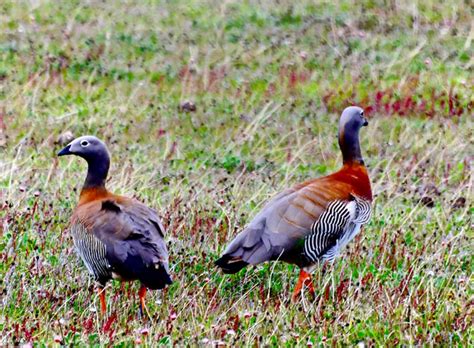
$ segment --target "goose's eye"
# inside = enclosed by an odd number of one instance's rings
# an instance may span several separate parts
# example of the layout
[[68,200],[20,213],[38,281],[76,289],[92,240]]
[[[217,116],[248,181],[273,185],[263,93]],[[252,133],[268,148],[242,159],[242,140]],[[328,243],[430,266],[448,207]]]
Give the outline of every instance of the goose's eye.
[[89,146],[90,143],[86,140],[82,140],[84,141],[81,141],[80,145],[83,147],[85,147]]

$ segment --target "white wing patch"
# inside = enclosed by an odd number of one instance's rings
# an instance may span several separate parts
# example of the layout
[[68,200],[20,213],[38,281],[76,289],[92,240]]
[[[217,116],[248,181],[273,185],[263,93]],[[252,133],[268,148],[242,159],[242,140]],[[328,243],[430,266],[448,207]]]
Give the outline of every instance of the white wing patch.
[[357,234],[360,230],[361,225],[366,223],[370,219],[371,209],[371,203],[353,194],[354,200],[350,201],[341,201],[339,200],[331,202],[327,208],[312,226],[310,234],[305,237],[304,246],[304,253],[307,259],[312,263],[316,263],[319,261],[333,261],[341,249],[349,243]]

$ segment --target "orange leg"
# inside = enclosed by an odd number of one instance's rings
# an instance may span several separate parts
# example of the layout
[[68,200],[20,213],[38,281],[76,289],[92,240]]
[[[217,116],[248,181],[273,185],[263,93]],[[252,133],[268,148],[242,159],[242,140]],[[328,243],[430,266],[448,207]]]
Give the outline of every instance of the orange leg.
[[145,304],[146,288],[145,286],[141,286],[138,293],[140,302],[140,308],[139,306],[140,313],[140,317],[143,317],[143,313],[144,309],[146,310]]
[[100,302],[102,316],[106,314],[106,301],[105,292],[105,288],[100,287],[99,286],[98,291]]
[[314,296],[314,288],[311,277],[311,274],[307,273],[302,269],[301,268],[299,278],[296,285],[292,296],[292,300],[295,302],[297,301],[304,286],[308,287],[310,293]]

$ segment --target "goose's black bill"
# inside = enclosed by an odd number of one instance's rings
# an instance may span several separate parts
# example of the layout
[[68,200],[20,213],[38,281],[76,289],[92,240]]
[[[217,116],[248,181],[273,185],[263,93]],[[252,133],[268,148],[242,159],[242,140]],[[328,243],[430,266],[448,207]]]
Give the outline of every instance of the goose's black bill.
[[67,145],[66,147],[61,150],[61,151],[57,153],[57,156],[71,155],[70,149],[71,145]]

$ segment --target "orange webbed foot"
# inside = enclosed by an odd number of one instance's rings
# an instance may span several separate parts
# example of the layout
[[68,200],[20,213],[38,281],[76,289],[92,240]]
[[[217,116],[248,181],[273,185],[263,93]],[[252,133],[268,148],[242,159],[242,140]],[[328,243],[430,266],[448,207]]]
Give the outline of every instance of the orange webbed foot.
[[145,286],[141,286],[138,292],[140,304],[139,305],[139,316],[140,318],[144,318],[144,311],[145,311],[149,317],[149,315],[148,311],[146,307],[145,300],[146,292],[147,290]]
[[299,278],[296,285],[292,296],[292,300],[293,302],[297,302],[300,296],[301,292],[304,287],[304,286],[308,287],[309,292],[314,296],[315,293],[314,288],[311,277],[311,274],[306,272],[302,269],[301,268]]
[[100,301],[101,314],[105,317],[107,309],[106,305],[105,288],[101,287],[98,288],[98,293]]

